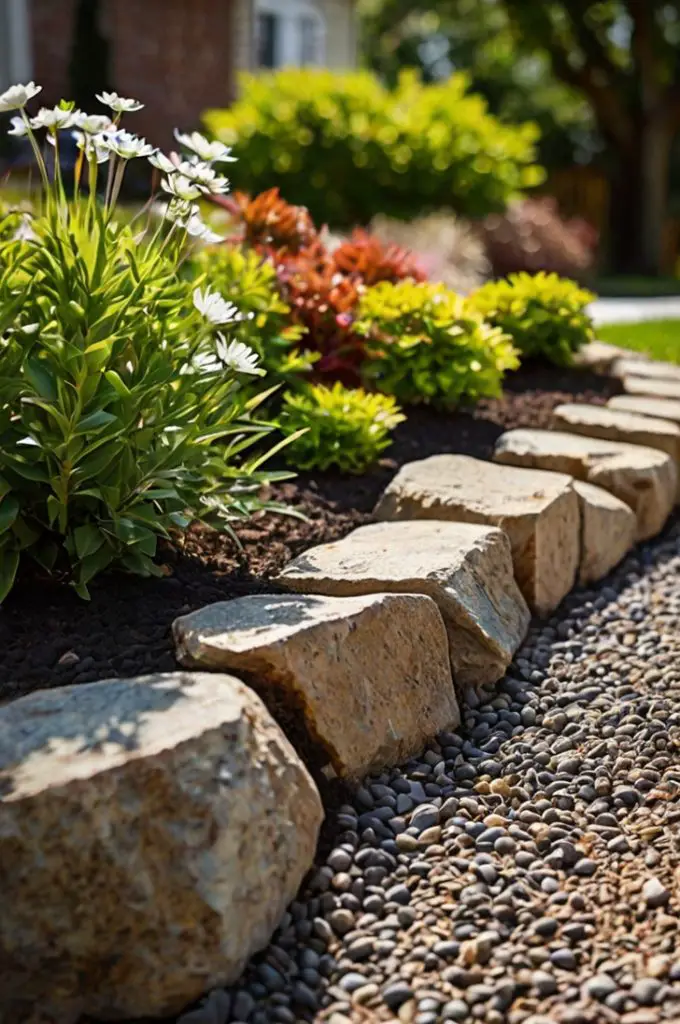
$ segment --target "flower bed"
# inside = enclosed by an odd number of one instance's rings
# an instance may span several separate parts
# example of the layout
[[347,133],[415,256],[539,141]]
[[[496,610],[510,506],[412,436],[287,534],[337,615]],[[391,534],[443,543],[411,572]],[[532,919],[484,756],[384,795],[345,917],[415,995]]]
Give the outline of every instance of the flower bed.
[[102,578],[92,586],[92,602],[85,604],[59,586],[42,584],[37,592],[34,580],[22,582],[4,605],[0,624],[0,700],[15,697],[35,688],[175,668],[169,627],[177,615],[209,603],[273,589],[266,579],[309,546],[340,538],[371,519],[372,508],[399,465],[440,452],[455,452],[488,459],[501,432],[519,426],[548,427],[552,408],[566,401],[603,402],[620,388],[615,381],[578,371],[548,370],[538,367],[519,371],[507,380],[504,398],[481,401],[472,412],[443,414],[425,408],[409,410],[408,419],[395,431],[395,439],[383,462],[371,473],[353,477],[337,473],[304,473],[295,481],[276,486],[274,496],[301,509],[309,522],[270,514],[235,529],[244,547],[241,553],[229,537],[199,527],[191,530],[182,551],[166,546],[160,558],[170,573],[157,581],[120,576]]

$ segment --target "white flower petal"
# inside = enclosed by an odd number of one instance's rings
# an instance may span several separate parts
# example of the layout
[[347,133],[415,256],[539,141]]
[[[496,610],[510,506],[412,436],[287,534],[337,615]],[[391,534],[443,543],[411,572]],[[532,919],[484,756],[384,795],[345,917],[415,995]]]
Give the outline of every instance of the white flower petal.
[[96,98],[103,104],[120,113],[125,112],[133,112],[143,109],[144,104],[134,99],[121,97],[115,92],[108,92],[104,91],[100,94],[96,94]]
[[215,325],[225,325],[240,322],[243,318],[234,304],[226,300],[217,292],[211,292],[208,288],[203,293],[200,288],[196,288],[193,293],[194,306],[206,320]]
[[245,344],[239,341],[232,341],[228,343],[222,335],[218,333],[216,345],[217,354],[223,365],[237,372],[254,375],[258,375],[262,372],[259,367],[257,354]]
[[77,124],[77,120],[81,112],[64,110],[58,107],[50,108],[43,107],[39,111],[37,115],[30,120],[30,125],[34,130],[41,129],[46,129],[49,131],[57,131],[66,129]]
[[42,90],[42,86],[37,86],[32,81],[25,85],[19,84],[11,86],[6,90],[0,94],[0,113],[23,108],[28,102]]
[[177,168],[170,158],[159,150],[149,156],[149,163],[156,168],[164,173],[169,175],[175,173]]
[[28,129],[26,124],[22,117],[17,115],[11,118],[11,123],[12,127],[8,130],[8,134],[17,137],[25,137],[28,133]]
[[201,194],[201,188],[183,176],[178,174],[169,175],[161,181],[161,186],[163,190],[179,199],[190,201],[197,199]]
[[198,156],[202,160],[208,163],[219,162],[235,162],[236,158],[231,156],[231,148],[218,141],[210,141],[197,131],[189,134],[184,134],[175,129],[175,137],[182,146]]

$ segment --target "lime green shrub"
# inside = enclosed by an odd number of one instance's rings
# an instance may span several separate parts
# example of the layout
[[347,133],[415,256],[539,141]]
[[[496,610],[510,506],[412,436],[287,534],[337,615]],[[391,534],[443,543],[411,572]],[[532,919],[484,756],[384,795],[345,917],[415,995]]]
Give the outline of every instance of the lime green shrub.
[[194,267],[199,274],[205,275],[208,285],[235,304],[243,318],[232,328],[232,335],[253,349],[259,355],[262,367],[277,381],[283,380],[293,385],[302,374],[309,370],[320,355],[304,351],[305,328],[293,322],[290,307],[281,297],[280,286],[275,266],[256,251],[232,245],[221,245],[204,249],[195,256]]
[[284,397],[281,425],[285,435],[293,435],[302,429],[307,430],[286,447],[286,458],[297,469],[315,469],[326,470],[334,466],[344,472],[361,473],[371,466],[390,442],[390,431],[405,419],[393,398],[379,394],[370,394],[361,389],[349,389],[337,382],[330,388],[322,385],[312,386],[298,393],[287,392]]
[[486,283],[470,296],[470,302],[482,316],[510,336],[524,358],[543,358],[559,366],[570,365],[575,351],[594,338],[592,321],[585,307],[595,299],[594,295],[569,279],[541,272],[535,275],[524,273],[512,274],[506,279]]
[[[144,576],[162,574],[155,558],[158,540],[198,519],[224,526],[262,506],[256,494],[267,478],[260,469],[266,453],[248,454],[248,448],[275,428],[254,419],[253,411],[261,399],[245,384],[262,373],[256,354],[228,332],[241,321],[235,307],[215,291],[184,279],[179,271],[189,238],[209,235],[193,203],[203,186],[223,190],[227,182],[210,165],[226,151],[204,148],[211,161],[187,162],[181,175],[143,140],[119,129],[121,112],[140,106],[133,101],[103,94],[113,114],[89,117],[65,104],[29,120],[23,106],[39,89],[32,84],[11,89],[0,97],[0,108],[12,104],[21,111],[13,120],[15,133],[25,133],[33,146],[45,190],[44,203],[26,231],[0,238],[0,602],[10,591],[20,562],[26,557],[57,578],[68,580],[84,598],[91,580],[109,565]],[[164,173],[163,188],[171,197],[165,221],[153,236],[115,220],[115,201],[129,158],[151,156]],[[59,176],[49,180],[35,133],[75,127],[80,129],[82,181],[90,185],[68,201]],[[104,204],[97,197],[99,164],[108,164],[108,186]]]
[[365,336],[367,357],[363,367],[364,379],[385,393],[393,395],[403,404],[428,403],[451,408],[462,401],[500,395],[504,371],[518,367],[517,355],[510,340],[500,328],[489,324],[462,298],[442,285],[403,281],[396,284],[382,283],[367,290],[360,302],[355,329]]
[[523,189],[539,183],[544,173],[536,164],[537,129],[533,124],[505,125],[489,113],[483,97],[468,92],[467,78],[459,74],[440,84],[422,85],[414,74],[404,73],[393,91],[368,72],[336,73],[328,70],[288,69],[242,79],[240,98],[229,110],[209,110],[204,116],[206,127],[218,139],[232,146],[239,159],[231,174],[235,186],[253,193],[278,185],[288,202],[305,205],[316,220],[334,225],[368,224],[377,212],[404,219],[443,206],[476,218],[501,209]]

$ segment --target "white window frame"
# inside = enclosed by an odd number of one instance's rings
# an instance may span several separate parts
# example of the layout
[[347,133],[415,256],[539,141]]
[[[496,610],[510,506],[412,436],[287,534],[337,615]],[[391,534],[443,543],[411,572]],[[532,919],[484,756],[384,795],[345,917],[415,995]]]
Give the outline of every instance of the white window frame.
[[32,76],[32,61],[29,18],[27,0],[0,0],[0,37],[4,37],[3,44],[0,48],[0,91],[13,84],[28,82]]
[[[323,66],[326,61],[326,26],[323,14],[315,5],[307,0],[256,0],[254,9],[256,21],[260,14],[271,14],[279,21],[274,56],[274,68],[302,66],[302,39],[301,22],[303,18],[311,20],[316,29],[315,52],[312,59],[306,62],[307,66]],[[257,45],[255,51],[255,63],[257,63]]]

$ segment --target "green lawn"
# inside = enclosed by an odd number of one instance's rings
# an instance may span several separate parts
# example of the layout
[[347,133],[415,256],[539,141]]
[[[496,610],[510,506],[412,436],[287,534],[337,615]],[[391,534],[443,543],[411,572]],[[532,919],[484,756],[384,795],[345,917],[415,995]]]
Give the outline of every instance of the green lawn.
[[596,328],[596,333],[599,340],[644,353],[658,360],[680,363],[680,320],[654,320],[630,324],[626,323],[605,325]]

